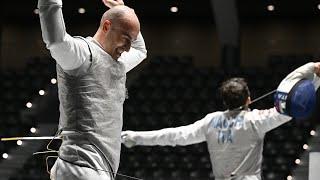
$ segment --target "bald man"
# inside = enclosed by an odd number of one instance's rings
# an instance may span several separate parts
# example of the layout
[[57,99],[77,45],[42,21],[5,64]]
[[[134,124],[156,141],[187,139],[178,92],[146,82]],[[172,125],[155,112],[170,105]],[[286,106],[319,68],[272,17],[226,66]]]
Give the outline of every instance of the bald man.
[[127,73],[145,59],[147,53],[144,41],[140,31],[140,24],[134,10],[124,5],[123,0],[103,0],[103,3],[110,9],[105,12],[101,19],[101,23],[94,37],[72,37],[66,32],[62,12],[62,0],[38,0],[38,5],[43,39],[52,56],[57,61],[57,68],[58,90],[60,105],[59,133],[63,138],[62,144],[59,150],[59,157],[51,170],[50,178],[54,180],[98,180],[102,179],[104,180],[113,179],[118,169],[120,156],[121,141],[120,139],[123,122],[122,116],[123,110],[123,105],[126,94],[125,82]]

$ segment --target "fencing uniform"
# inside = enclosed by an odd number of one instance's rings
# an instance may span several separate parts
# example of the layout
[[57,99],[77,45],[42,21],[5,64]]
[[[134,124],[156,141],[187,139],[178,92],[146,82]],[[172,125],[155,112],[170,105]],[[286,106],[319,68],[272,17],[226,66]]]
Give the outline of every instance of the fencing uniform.
[[128,52],[124,52],[117,61],[104,51],[100,44],[92,38],[72,37],[66,33],[62,13],[62,0],[39,0],[38,5],[43,39],[52,56],[57,61],[57,71],[58,89],[60,104],[59,108],[60,112],[59,129],[63,138],[62,144],[59,150],[59,157],[51,171],[51,178],[60,180],[85,179],[112,179],[114,174],[118,169],[120,156],[121,140],[120,136],[123,123],[122,115],[123,111],[123,105],[126,94],[126,73],[139,64],[142,60],[146,58],[146,50],[144,41],[140,32]]
[[[181,145],[181,146],[204,142],[207,142],[209,152],[212,165],[212,169],[216,180],[261,180],[261,168],[264,137],[267,132],[289,121],[291,117],[279,113],[275,108],[264,110],[251,110],[215,112],[207,115],[202,119],[190,125],[173,128],[169,128],[152,131],[126,131],[122,133],[123,137],[123,141],[132,141],[136,145],[160,145],[164,146],[167,145],[172,146]],[[308,78],[314,83],[316,90],[319,86],[320,82],[319,77],[314,74],[314,63],[308,63],[287,76],[283,81],[289,81],[295,78]]]
[[217,180],[230,180],[239,176],[248,175],[253,176],[249,180],[260,180],[263,145],[263,140],[265,133],[290,120],[290,117],[279,114],[275,108],[267,110],[260,110],[233,112],[228,111],[222,112],[215,112],[207,115],[202,119],[190,125],[173,128],[169,128],[155,131],[137,132],[130,133],[137,145],[168,145],[172,146],[181,145],[189,145],[206,141],[210,155],[214,175]]

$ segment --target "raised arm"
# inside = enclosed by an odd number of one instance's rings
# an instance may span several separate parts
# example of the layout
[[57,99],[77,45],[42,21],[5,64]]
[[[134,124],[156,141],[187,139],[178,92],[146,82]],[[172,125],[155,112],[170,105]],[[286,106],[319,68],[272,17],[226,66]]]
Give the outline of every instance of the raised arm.
[[[125,66],[126,72],[128,72],[142,62],[147,56],[147,52],[145,43],[142,35],[140,31],[139,33],[136,40],[134,40],[131,44],[130,50],[128,52],[124,52],[122,53],[120,58],[119,59]],[[102,0],[102,1],[107,7],[111,8],[118,5],[124,5],[124,4],[123,0]]]
[[90,58],[90,52],[87,44],[83,39],[71,37],[66,31],[62,11],[62,0],[38,0],[38,4],[40,19],[42,34],[42,36],[47,48],[50,50],[52,56],[61,67],[65,70],[70,70],[75,69],[81,66],[84,62]]
[[167,145],[172,146],[181,145],[183,146],[202,142],[206,140],[206,134],[207,126],[212,117],[208,115],[206,117],[190,125],[173,128],[168,128],[159,130],[149,131],[123,131],[121,135],[122,141],[128,148],[135,145],[140,145],[149,146],[158,145],[165,146]]
[[316,89],[318,89],[320,85],[320,62],[310,62],[298,68],[292,72],[288,75],[286,77],[281,83],[285,83],[287,82],[294,81],[302,79],[308,79],[312,81],[315,86]]
[[142,35],[141,32],[140,32],[136,40],[132,42],[130,50],[127,52],[123,52],[119,60],[120,61],[124,63],[126,70],[126,72],[128,72],[142,62],[147,56],[147,52],[145,43]]
[[[277,108],[272,108],[268,110],[255,110],[250,113],[248,113],[248,118],[252,120],[253,125],[257,128],[257,132],[258,132],[260,136],[262,136],[267,132],[287,122],[291,119],[291,117],[281,114],[275,109]],[[320,84],[320,77],[319,79],[320,71],[320,64],[319,62],[315,63],[311,62],[304,65],[298,68],[285,77],[285,79],[280,83],[279,87],[280,87],[291,89],[292,85],[294,85],[295,84],[291,82],[296,82],[302,79],[308,79],[312,81],[315,87],[315,89],[318,89]]]

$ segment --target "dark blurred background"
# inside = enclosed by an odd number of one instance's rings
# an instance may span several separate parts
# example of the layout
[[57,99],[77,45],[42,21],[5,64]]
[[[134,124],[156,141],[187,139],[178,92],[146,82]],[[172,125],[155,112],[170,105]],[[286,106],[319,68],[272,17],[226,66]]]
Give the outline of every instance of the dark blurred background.
[[[150,130],[189,124],[203,117],[208,113],[223,109],[216,90],[222,81],[230,77],[237,76],[245,77],[248,81],[253,99],[276,88],[280,82],[289,72],[308,62],[317,61],[320,54],[320,0],[295,1],[283,0],[248,0],[244,1],[228,0],[124,0],[127,5],[134,8],[140,19],[142,32],[148,49],[148,58],[138,67],[128,74],[129,99],[124,104],[124,129],[139,130]],[[0,18],[0,137],[53,135],[57,127],[59,113],[57,96],[55,64],[42,40],[36,0],[32,1],[5,1],[1,3]],[[209,157],[205,142],[197,145],[182,147],[137,147],[129,149],[123,147],[119,172],[125,174],[145,179],[184,179],[213,179]],[[264,180],[308,179],[308,152],[320,151],[318,134],[319,116],[319,105],[311,117],[303,120],[294,120],[268,133],[265,140],[263,175]],[[0,162],[0,179],[21,180],[40,180],[49,179],[46,169],[45,156],[32,156],[33,152],[45,149],[47,141],[23,142],[0,142],[0,152],[3,158]],[[70,35],[93,36],[98,27],[101,16],[106,9],[100,0],[63,0],[63,10],[67,31]],[[269,96],[250,107],[262,109],[273,107],[273,98]],[[58,149],[60,141],[54,141],[54,146]],[[49,167],[55,160],[49,159]],[[118,175],[118,179],[128,179]]]

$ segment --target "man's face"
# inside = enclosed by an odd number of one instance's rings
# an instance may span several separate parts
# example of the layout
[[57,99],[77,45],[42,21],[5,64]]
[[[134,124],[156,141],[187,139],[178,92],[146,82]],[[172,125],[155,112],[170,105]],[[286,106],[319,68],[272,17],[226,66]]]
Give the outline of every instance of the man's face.
[[108,45],[110,45],[109,52],[111,56],[114,60],[118,60],[118,59],[124,51],[128,51],[127,52],[130,50],[131,44],[136,39],[139,32],[139,30],[137,29],[131,28],[129,29],[125,27],[111,27],[109,33],[108,31],[107,40],[108,38],[107,43],[111,43]]

